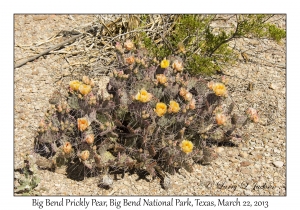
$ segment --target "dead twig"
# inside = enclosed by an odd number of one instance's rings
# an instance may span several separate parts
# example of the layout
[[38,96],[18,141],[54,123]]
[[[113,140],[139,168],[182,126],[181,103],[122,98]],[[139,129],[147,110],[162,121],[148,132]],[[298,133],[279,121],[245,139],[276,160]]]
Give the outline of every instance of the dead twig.
[[17,63],[14,68],[18,68],[22,66],[28,62],[32,61],[50,52],[51,51],[61,47],[66,44],[75,40],[83,35],[84,34],[79,34],[69,39],[54,46],[48,49],[37,55],[31,57],[22,62],[21,61],[18,65]]

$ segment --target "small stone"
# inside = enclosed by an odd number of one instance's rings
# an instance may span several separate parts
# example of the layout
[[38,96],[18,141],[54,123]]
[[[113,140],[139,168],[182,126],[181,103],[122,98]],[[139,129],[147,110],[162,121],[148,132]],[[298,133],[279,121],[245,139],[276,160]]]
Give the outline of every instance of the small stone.
[[244,161],[240,163],[241,167],[246,167],[252,164],[250,161]]
[[262,168],[261,167],[261,165],[257,164],[255,164],[254,167],[258,169]]
[[23,120],[27,119],[25,118],[27,117],[23,114],[21,114],[20,118]]
[[29,96],[25,96],[24,98],[27,103],[31,103],[31,98]]
[[269,157],[270,156],[270,152],[269,154],[268,152],[264,154],[264,156]]
[[246,174],[251,174],[251,170],[246,168],[242,168],[241,171],[241,173]]
[[273,163],[275,166],[279,168],[282,167],[284,163],[281,161],[274,161]]
[[130,186],[129,182],[128,181],[124,181],[123,184],[126,186]]
[[39,73],[40,72],[36,69],[32,71],[32,75],[38,75]]
[[36,71],[41,72],[46,72],[48,70],[44,67],[38,67],[34,70]]
[[280,152],[281,154],[281,151],[275,148],[274,151],[274,152],[279,154]]
[[253,195],[253,193],[249,190],[245,190],[244,194],[245,192],[245,195]]
[[242,148],[242,151],[248,151],[248,148],[244,148],[246,147]]
[[245,152],[240,152],[239,156],[244,157],[242,158],[247,158],[248,156],[249,155]]
[[104,175],[102,179],[102,182],[103,186],[111,187],[113,183],[113,179],[108,176],[109,175]]
[[239,161],[237,159],[233,158],[232,158],[229,160],[233,163],[237,163]]
[[64,69],[62,72],[63,76],[69,76],[71,74],[69,70],[68,69]]
[[216,150],[217,153],[219,154],[223,152],[224,150],[225,149],[221,147],[217,147]]
[[255,154],[254,157],[257,161],[258,160],[262,159],[262,155],[260,154]]
[[33,15],[33,20],[38,21],[42,20],[46,20],[49,16],[50,15]]
[[270,84],[269,88],[273,90],[277,89],[277,86],[276,85],[272,83],[273,84]]

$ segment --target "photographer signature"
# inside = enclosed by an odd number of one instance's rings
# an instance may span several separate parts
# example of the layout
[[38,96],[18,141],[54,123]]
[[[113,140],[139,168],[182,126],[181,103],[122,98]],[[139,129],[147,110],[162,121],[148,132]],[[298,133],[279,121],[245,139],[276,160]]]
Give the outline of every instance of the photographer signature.
[[[245,189],[251,184],[245,181],[242,182],[237,184],[230,184],[225,182],[227,181],[221,181],[215,182],[209,181],[205,183],[205,187],[209,189],[211,189],[214,185],[219,189],[226,189],[234,191],[238,188]],[[265,183],[261,184],[255,183],[253,187],[252,186],[252,190],[269,189],[275,189],[276,186]]]

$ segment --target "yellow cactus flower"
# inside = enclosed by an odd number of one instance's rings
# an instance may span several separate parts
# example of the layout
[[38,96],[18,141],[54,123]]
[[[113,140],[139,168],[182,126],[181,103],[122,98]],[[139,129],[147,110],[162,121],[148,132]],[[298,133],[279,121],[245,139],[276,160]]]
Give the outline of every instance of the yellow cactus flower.
[[166,114],[167,110],[167,105],[164,103],[159,102],[159,103],[156,104],[156,108],[154,110],[159,117],[164,116],[162,115]]
[[93,88],[89,85],[81,84],[79,87],[79,92],[83,95],[87,95],[89,92],[90,94],[90,92],[92,89]]
[[212,88],[216,95],[219,96],[226,96],[227,94],[226,88],[224,84],[222,83],[215,83]]
[[69,85],[72,90],[78,91],[79,87],[82,83],[77,80],[72,80],[74,81],[70,81]]
[[193,143],[191,141],[187,140],[183,140],[181,143],[181,145],[180,145],[183,152],[187,154],[191,152],[192,152],[193,148]]
[[85,141],[90,145],[94,143],[94,134],[90,134],[85,137]]
[[135,60],[133,56],[131,56],[125,59],[125,61],[126,63],[130,65],[134,63]]
[[170,113],[178,113],[180,109],[180,107],[178,103],[172,100],[171,99],[168,111]]
[[81,152],[80,155],[81,160],[85,161],[86,160],[89,158],[90,154],[91,153],[87,150],[85,150]]
[[157,74],[156,77],[158,83],[163,84],[163,85],[167,83],[167,77],[163,74]]
[[135,97],[135,101],[136,100],[140,101],[144,103],[149,102],[152,98],[152,94],[147,92],[145,89],[141,89]]
[[85,130],[88,126],[88,124],[89,124],[87,119],[85,118],[78,118],[77,120],[78,126],[78,128],[81,132]]
[[216,114],[216,123],[219,125],[224,125],[227,119],[225,115],[220,113]]
[[177,60],[175,60],[172,65],[173,69],[179,72],[182,72],[183,70],[183,66],[182,62],[180,62]]
[[167,61],[165,57],[161,62],[160,66],[161,64],[161,68],[165,68],[169,67],[169,63],[170,63],[168,59]]
[[63,150],[65,154],[69,154],[71,152],[72,146],[70,142],[66,142],[63,146]]
[[130,51],[131,50],[134,48],[134,43],[130,40],[126,40],[126,42],[124,44],[125,49]]

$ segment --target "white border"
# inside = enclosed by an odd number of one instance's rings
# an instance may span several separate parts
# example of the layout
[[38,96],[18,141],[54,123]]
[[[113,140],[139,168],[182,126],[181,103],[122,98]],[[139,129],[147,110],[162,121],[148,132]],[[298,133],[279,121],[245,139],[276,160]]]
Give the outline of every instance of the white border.
[[[19,208],[32,209],[32,197],[28,198],[24,197],[13,197],[13,134],[13,36],[13,13],[20,13],[113,13],[117,14],[122,13],[287,13],[287,47],[288,51],[287,58],[287,79],[288,83],[287,88],[288,105],[287,110],[287,132],[287,149],[288,153],[287,166],[287,197],[239,197],[240,200],[247,200],[251,201],[260,200],[269,200],[270,209],[298,206],[299,199],[297,195],[300,188],[298,180],[299,168],[297,163],[299,157],[295,155],[299,153],[299,140],[296,132],[299,128],[296,120],[299,115],[299,90],[298,86],[299,82],[299,63],[296,63],[299,56],[299,18],[296,3],[285,1],[277,1],[273,0],[261,1],[226,1],[222,0],[206,1],[159,1],[155,0],[149,1],[134,0],[94,1],[64,1],[60,0],[42,1],[25,0],[27,1],[9,1],[1,4],[1,11],[0,15],[1,27],[0,39],[1,43],[1,84],[0,82],[2,100],[1,101],[1,115],[0,128],[4,135],[0,136],[1,146],[1,170],[1,203],[5,209]],[[223,197],[197,197],[203,200],[216,200]],[[138,197],[115,197],[119,199],[126,198],[134,200]],[[109,200],[109,197],[97,197],[97,199]],[[169,197],[155,197],[161,200],[167,200]],[[48,197],[52,200],[58,200],[60,197]],[[225,199],[234,200],[235,197],[225,197]],[[47,199],[47,197],[43,197],[40,199]],[[87,199],[92,199],[92,197],[87,197]],[[186,197],[179,197],[178,198],[183,199]],[[151,207],[141,207],[144,208],[153,208]],[[80,197],[74,197],[76,200]]]

